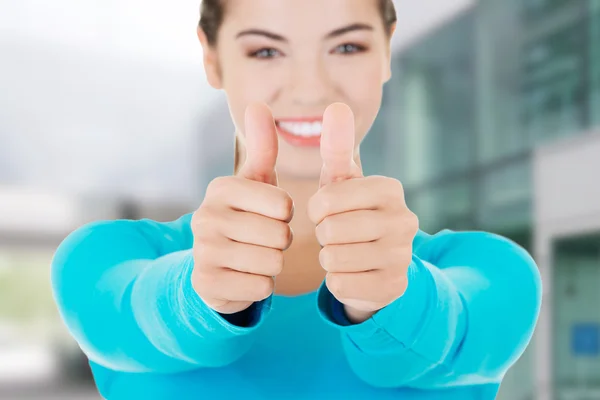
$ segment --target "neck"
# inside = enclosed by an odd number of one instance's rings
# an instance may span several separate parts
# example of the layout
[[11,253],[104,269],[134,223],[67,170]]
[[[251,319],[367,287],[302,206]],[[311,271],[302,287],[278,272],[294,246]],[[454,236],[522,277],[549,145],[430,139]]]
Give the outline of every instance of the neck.
[[315,225],[309,220],[307,208],[310,198],[317,192],[319,185],[319,181],[314,179],[305,179],[290,177],[279,176],[278,181],[279,187],[288,192],[294,201],[295,210],[293,219],[291,225],[294,232],[294,237],[300,239],[310,236],[314,236]]
[[283,176],[279,176],[278,182],[280,187],[288,192],[294,200],[295,212],[290,225],[294,233],[294,239],[292,245],[285,253],[285,263],[283,272],[278,277],[276,283],[276,293],[284,295],[297,295],[317,290],[325,277],[325,272],[321,267],[319,261],[319,254],[321,247],[316,239],[315,232],[315,226],[308,216],[307,206],[310,198],[317,192],[319,185],[318,179],[303,179]]

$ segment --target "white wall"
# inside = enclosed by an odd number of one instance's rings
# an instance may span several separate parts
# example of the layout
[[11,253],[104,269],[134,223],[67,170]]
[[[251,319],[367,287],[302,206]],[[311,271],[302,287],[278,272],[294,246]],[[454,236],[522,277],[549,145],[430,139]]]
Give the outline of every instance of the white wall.
[[536,153],[534,165],[535,195],[535,215],[536,225],[542,231],[563,232],[567,233],[573,225],[575,230],[580,228],[582,224],[589,223],[595,226],[594,221],[600,221],[600,131],[594,131],[540,148]]

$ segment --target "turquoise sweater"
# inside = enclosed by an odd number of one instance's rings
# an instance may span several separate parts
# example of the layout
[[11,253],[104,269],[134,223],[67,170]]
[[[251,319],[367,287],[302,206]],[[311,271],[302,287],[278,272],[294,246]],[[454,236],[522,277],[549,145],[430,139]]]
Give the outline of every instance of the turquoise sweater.
[[507,239],[488,233],[443,231],[433,236],[419,231],[414,243],[408,290],[402,297],[361,324],[351,325],[339,312],[340,306],[324,285],[314,292],[292,297],[276,295],[251,307],[244,322],[225,318],[204,305],[191,286],[193,262],[190,214],[171,222],[117,220],[87,224],[69,235],[57,250],[52,262],[52,283],[56,302],[66,325],[89,360],[99,392],[107,399],[312,399],[390,399],[481,400],[494,399],[504,374],[524,351],[532,335],[541,304],[541,281],[536,265],[526,251]]

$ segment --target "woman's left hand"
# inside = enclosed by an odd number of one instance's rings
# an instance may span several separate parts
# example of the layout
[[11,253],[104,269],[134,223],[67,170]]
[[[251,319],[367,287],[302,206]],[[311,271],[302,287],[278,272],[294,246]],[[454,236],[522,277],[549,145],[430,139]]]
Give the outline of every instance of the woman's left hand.
[[335,298],[343,304],[348,319],[354,323],[362,322],[403,295],[407,287],[407,271],[412,259],[412,242],[418,230],[418,218],[406,206],[402,184],[394,179],[380,176],[364,177],[361,169],[354,160],[354,118],[350,109],[342,104],[334,104],[325,111],[321,141],[321,152],[323,160],[320,189],[310,200],[308,209],[310,218],[316,225],[316,236],[322,247],[320,254],[320,263],[327,272],[326,285]]

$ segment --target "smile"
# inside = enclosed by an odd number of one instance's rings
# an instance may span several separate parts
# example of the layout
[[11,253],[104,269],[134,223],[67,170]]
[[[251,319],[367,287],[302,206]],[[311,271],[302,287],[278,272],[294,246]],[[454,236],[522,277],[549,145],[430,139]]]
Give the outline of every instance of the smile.
[[322,121],[306,122],[292,122],[278,121],[277,126],[282,130],[284,130],[291,134],[298,136],[305,137],[313,137],[321,135],[322,127]]
[[320,144],[320,140],[322,129],[322,118],[303,118],[301,119],[280,119],[276,120],[276,127],[277,125],[279,135],[290,144],[301,147],[318,147]]

